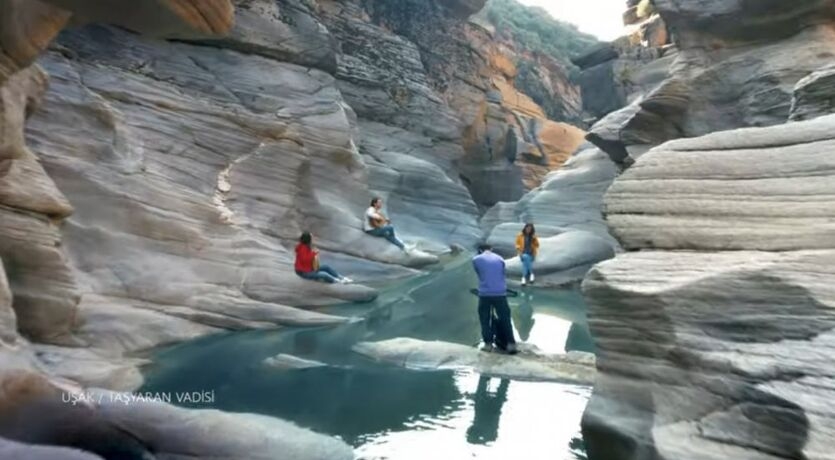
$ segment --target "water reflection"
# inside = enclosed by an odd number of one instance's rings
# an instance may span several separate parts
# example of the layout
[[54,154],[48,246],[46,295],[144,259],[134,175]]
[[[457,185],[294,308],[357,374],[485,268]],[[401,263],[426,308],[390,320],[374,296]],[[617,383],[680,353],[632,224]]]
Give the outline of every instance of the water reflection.
[[511,315],[513,320],[514,326],[521,341],[528,341],[535,323],[534,314],[534,310],[532,302],[534,300],[532,292],[521,292],[517,299],[518,304],[515,308],[511,308]]
[[[577,460],[584,453],[578,424],[590,392],[588,387],[491,379],[465,372],[418,372],[374,363],[350,351],[355,342],[403,337],[448,341],[471,345],[479,340],[479,326],[476,310],[477,300],[467,290],[476,283],[468,259],[461,263],[420,279],[412,280],[384,293],[376,303],[328,308],[331,313],[364,317],[362,321],[333,328],[291,329],[237,333],[202,339],[158,352],[153,366],[147,370],[145,391],[172,391],[215,390],[216,409],[274,415],[320,432],[343,438],[367,458],[424,459],[429,445],[444,458],[508,458]],[[517,336],[550,353],[592,349],[582,299],[579,292],[529,289],[510,302]],[[281,353],[326,363],[326,367],[298,370],[266,368],[262,360]]]
[[474,418],[472,424],[467,430],[467,441],[472,444],[488,444],[494,441],[498,438],[499,424],[502,408],[507,399],[507,393],[509,384],[509,380],[502,378],[495,392],[491,393],[488,387],[492,378],[481,376],[478,385],[474,398]]

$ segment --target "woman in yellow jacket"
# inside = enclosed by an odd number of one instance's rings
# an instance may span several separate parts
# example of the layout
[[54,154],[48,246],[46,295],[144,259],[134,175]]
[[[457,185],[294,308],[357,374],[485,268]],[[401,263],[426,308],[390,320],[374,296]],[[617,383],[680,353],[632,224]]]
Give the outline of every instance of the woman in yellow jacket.
[[539,248],[539,242],[535,232],[534,224],[528,223],[524,227],[521,233],[517,236],[515,246],[523,267],[523,274],[521,283],[524,287],[528,282],[533,283],[535,279],[532,267]]

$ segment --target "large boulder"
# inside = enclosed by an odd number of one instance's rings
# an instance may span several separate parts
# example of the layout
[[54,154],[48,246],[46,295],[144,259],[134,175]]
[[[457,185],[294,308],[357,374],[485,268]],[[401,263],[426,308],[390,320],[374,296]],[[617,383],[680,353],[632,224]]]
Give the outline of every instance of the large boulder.
[[835,397],[831,384],[835,379],[835,367],[827,357],[832,353],[835,298],[834,251],[778,252],[736,251],[712,253],[645,251],[623,255],[592,270],[583,285],[589,304],[590,324],[598,350],[598,382],[582,423],[590,459],[641,459],[645,458],[711,460],[731,458],[761,459],[786,458],[827,458],[835,431],[835,415],[825,402]]
[[[499,253],[507,257],[515,256],[515,238],[525,223],[534,223],[541,241],[541,253],[536,263],[537,280],[549,285],[560,285],[581,280],[591,265],[611,257],[620,247],[618,243],[609,233],[601,213],[604,194],[620,170],[605,153],[595,148],[586,148],[573,155],[563,167],[549,174],[541,186],[533,190],[516,203],[500,203],[489,210],[483,217],[481,223],[489,241]],[[509,273],[515,276],[521,276],[521,266],[517,258],[508,265]]]
[[835,435],[835,415],[824,402],[834,397],[835,368],[828,359],[835,329],[835,246],[832,204],[835,164],[832,154],[835,115],[767,128],[741,129],[669,142],[646,153],[613,184],[604,201],[608,222],[626,249],[641,250],[595,266],[582,284],[589,306],[590,325],[598,350],[598,381],[582,423],[590,460],[642,459],[646,458],[710,460],[719,459],[827,458]]
[[[540,237],[540,249],[533,266],[537,284],[551,287],[564,285],[582,279],[592,266],[602,261],[610,259],[615,256],[615,250],[609,241],[590,232],[573,230],[550,237]],[[522,265],[519,257],[513,257],[507,264],[507,273],[512,277],[517,278],[522,276]]]

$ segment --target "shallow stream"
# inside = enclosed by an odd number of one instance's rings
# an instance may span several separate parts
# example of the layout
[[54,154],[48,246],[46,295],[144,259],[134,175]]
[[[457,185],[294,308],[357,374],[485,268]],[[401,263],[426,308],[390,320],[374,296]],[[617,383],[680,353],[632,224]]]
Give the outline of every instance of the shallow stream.
[[[467,291],[477,283],[467,258],[463,256],[439,271],[389,287],[373,304],[332,307],[326,311],[363,319],[337,328],[288,329],[224,334],[201,339],[159,351],[152,356],[154,364],[146,369],[146,384],[141,391],[160,392],[212,391],[215,399],[209,407],[236,412],[250,412],[280,417],[316,431],[339,437],[356,448],[361,459],[424,460],[429,454],[438,459],[495,459],[564,460],[585,458],[579,420],[592,390],[588,386],[489,379],[467,371],[415,371],[377,363],[351,352],[352,345],[360,341],[377,341],[401,336],[474,345],[480,339],[475,298]],[[572,350],[593,351],[582,298],[577,290],[544,290],[529,287],[510,301],[517,338],[535,344],[545,352],[556,353]],[[326,367],[284,370],[267,367],[262,361],[281,353],[326,363]],[[191,406],[206,408],[206,403],[196,402]]]

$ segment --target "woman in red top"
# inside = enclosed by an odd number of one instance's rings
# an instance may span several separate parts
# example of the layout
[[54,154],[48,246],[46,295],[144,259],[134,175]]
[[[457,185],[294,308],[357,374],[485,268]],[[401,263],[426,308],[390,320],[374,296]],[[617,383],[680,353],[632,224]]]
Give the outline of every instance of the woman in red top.
[[297,275],[305,279],[317,281],[323,281],[327,283],[348,283],[352,281],[348,278],[340,276],[336,271],[327,266],[319,266],[318,259],[319,250],[312,247],[312,235],[308,232],[304,232],[301,236],[298,244],[295,249],[296,253],[295,268]]

